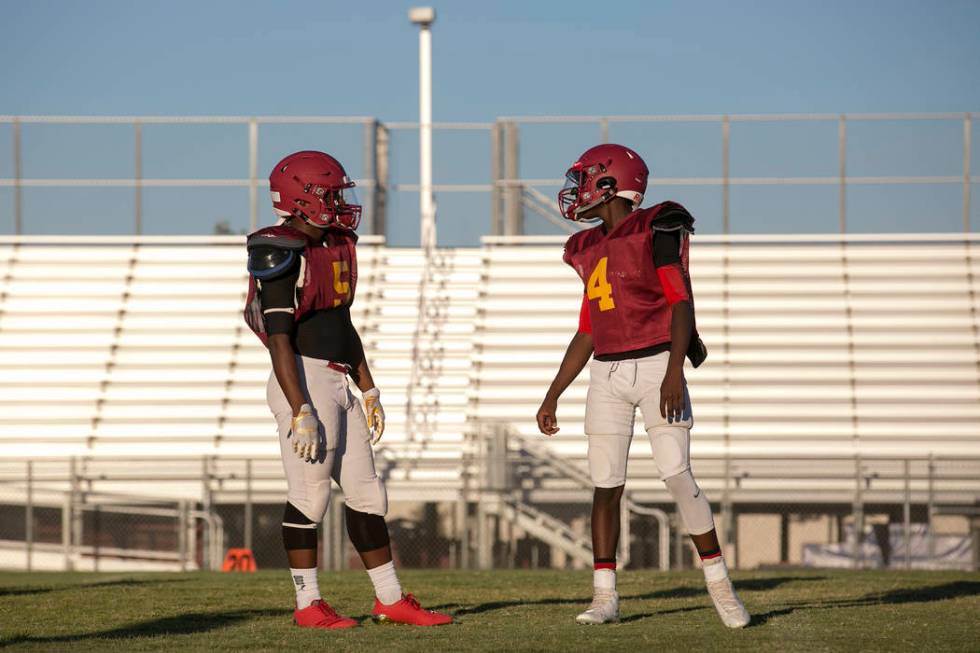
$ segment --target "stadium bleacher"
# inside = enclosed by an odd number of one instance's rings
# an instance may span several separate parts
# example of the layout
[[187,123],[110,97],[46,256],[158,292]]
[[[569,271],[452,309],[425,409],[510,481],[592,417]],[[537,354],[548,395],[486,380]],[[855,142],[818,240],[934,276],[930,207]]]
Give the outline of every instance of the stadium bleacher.
[[[975,456],[980,449],[980,395],[976,236],[696,237],[691,254],[699,328],[710,352],[708,364],[688,374],[695,405],[693,459],[708,471],[724,456],[793,461],[839,458],[844,469],[854,457]],[[0,242],[2,281],[0,312],[0,455],[9,458],[32,456],[98,458],[208,455],[219,459],[277,455],[277,438],[264,398],[269,365],[266,352],[240,319],[246,283],[240,237],[129,238],[9,237]],[[354,313],[389,414],[381,464],[396,487],[437,486],[451,492],[459,489],[467,436],[480,424],[503,423],[522,438],[539,438],[533,416],[575,327],[582,285],[561,259],[560,238],[486,239],[482,249],[440,250],[427,268],[421,250],[388,248],[369,236],[359,244],[359,281]],[[583,419],[587,372],[567,391],[560,406],[561,434],[544,442],[550,452],[584,466]],[[640,489],[660,490],[645,437],[634,439],[630,471]]]

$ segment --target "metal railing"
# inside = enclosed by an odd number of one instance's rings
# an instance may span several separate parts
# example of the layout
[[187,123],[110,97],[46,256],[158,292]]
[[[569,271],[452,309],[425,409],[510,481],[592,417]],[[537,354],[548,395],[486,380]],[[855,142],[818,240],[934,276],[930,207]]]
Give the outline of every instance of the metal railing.
[[[848,231],[847,188],[857,186],[961,185],[963,232],[971,231],[971,185],[980,181],[971,171],[973,131],[972,122],[980,113],[949,113],[640,115],[630,116],[530,116],[502,117],[493,122],[433,122],[434,131],[474,131],[487,133],[491,178],[460,183],[433,183],[435,193],[488,193],[490,197],[490,235],[515,235],[524,233],[524,210],[534,211],[562,228],[566,226],[550,201],[550,194],[543,195],[536,189],[561,187],[563,178],[528,178],[520,176],[521,129],[536,125],[582,125],[594,127],[599,141],[607,143],[612,125],[666,123],[717,124],[721,153],[721,162],[705,162],[701,165],[721,165],[721,176],[670,177],[656,174],[649,179],[652,186],[689,186],[716,187],[721,189],[721,232],[731,233],[731,188],[743,186],[817,186],[838,188],[838,228],[841,233]],[[260,128],[264,125],[350,125],[362,128],[362,164],[358,183],[365,191],[364,233],[385,234],[389,192],[419,192],[419,184],[390,179],[390,132],[419,130],[418,122],[382,122],[370,117],[294,116],[196,116],[174,117],[148,116],[0,116],[0,124],[11,124],[13,175],[0,180],[0,186],[13,188],[14,234],[24,233],[22,188],[118,187],[134,189],[134,234],[143,233],[143,188],[232,187],[249,189],[249,229],[258,226],[259,205],[258,189],[269,184],[258,168]],[[860,122],[900,122],[962,123],[962,172],[957,175],[848,175],[848,125]],[[133,177],[123,178],[30,178],[23,176],[23,126],[35,124],[89,125],[125,125],[134,130]],[[731,174],[731,126],[738,123],[785,123],[789,122],[829,123],[837,126],[837,175],[825,176],[735,176]],[[198,124],[242,125],[248,144],[248,177],[216,179],[190,178],[146,178],[143,173],[143,126],[148,125],[193,125]]]
[[[81,560],[142,557],[170,563],[176,568],[218,568],[226,541],[252,548],[254,536],[254,503],[281,505],[285,489],[277,457],[131,457],[119,458],[98,457],[4,460],[0,468],[0,505],[23,505],[24,513],[22,546],[28,569],[35,551],[60,552],[69,570]],[[834,507],[834,515],[849,515],[856,536],[848,542],[854,567],[864,566],[862,548],[868,511],[899,514],[905,545],[899,566],[911,569],[912,527],[924,517],[929,561],[935,559],[933,519],[938,515],[961,515],[976,522],[980,497],[980,456],[939,456],[899,457],[849,455],[812,457],[715,455],[696,455],[697,478],[704,487],[722,487],[720,494],[711,497],[720,507],[723,524],[731,523],[740,510],[768,507],[773,512],[796,510],[809,513]],[[458,515],[475,514],[496,501],[516,499],[545,516],[547,506],[587,503],[591,498],[580,461],[560,460],[557,480],[568,488],[537,491],[513,485],[514,455],[527,448],[522,440],[516,450],[490,438],[470,462],[482,468],[480,485],[458,486],[445,499],[459,504]],[[82,514],[101,512],[166,519],[177,535],[172,551],[129,551],[100,543],[97,531],[86,544]],[[671,546],[665,512],[652,505],[637,505],[632,497],[643,496],[646,504],[672,504],[664,489],[631,494],[623,510],[659,521],[660,569],[666,568],[666,553],[671,549],[676,559],[687,545],[681,538]],[[491,561],[487,526],[453,518],[453,546],[474,549],[451,556],[453,566]],[[325,516],[324,549],[335,568],[343,565],[342,518],[336,509]],[[60,510],[60,546],[50,539],[41,543],[35,533],[39,510]],[[218,510],[240,511],[244,527],[236,537],[228,535]],[[542,456],[527,454],[523,462],[538,464]],[[974,526],[974,548],[978,553],[980,529]],[[798,486],[795,492],[781,489],[786,482]],[[684,534],[678,523],[673,532],[679,539]],[[125,488],[140,484],[139,495]],[[750,487],[763,482],[768,489]],[[106,462],[128,463],[113,467]],[[0,549],[17,543],[7,541]],[[402,501],[412,493],[403,491]],[[811,489],[800,488],[809,481]]]

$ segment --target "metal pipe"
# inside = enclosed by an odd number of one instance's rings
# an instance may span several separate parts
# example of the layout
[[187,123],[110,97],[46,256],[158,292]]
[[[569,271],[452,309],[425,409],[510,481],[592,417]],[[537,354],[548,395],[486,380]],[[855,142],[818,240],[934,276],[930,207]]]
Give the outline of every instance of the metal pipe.
[[935,554],[934,529],[934,458],[931,451],[928,458],[927,479],[927,553],[930,567],[934,564]]
[[22,206],[21,184],[22,176],[21,126],[21,119],[14,117],[12,125],[14,184],[14,233],[19,235],[23,233]]
[[855,470],[855,491],[853,511],[853,527],[854,535],[852,546],[853,564],[854,568],[859,568],[863,565],[862,554],[864,514],[862,476],[861,472],[862,468],[860,455],[854,458]]
[[178,550],[181,571],[186,571],[188,558],[188,509],[187,502],[183,500],[178,502],[178,514],[177,518],[178,534]]
[[600,137],[600,142],[604,144],[609,142],[609,121],[608,117],[602,117],[599,119]]
[[25,537],[26,559],[26,569],[29,573],[32,569],[34,521],[33,488],[33,461],[28,460],[26,464],[26,491],[25,514]]
[[71,535],[73,492],[70,491],[64,495],[62,506],[62,518],[61,522],[62,538],[62,544],[64,560],[64,569],[69,572],[72,568],[71,557],[72,546],[71,545]]
[[420,166],[419,178],[420,188],[420,239],[422,248],[428,252],[436,246],[435,208],[432,193],[432,72],[431,49],[431,26],[435,19],[435,10],[429,7],[409,9],[409,19],[419,26],[419,99]]
[[502,176],[502,135],[503,129],[501,121],[496,121],[490,131],[491,180],[491,234],[498,236],[504,234],[501,209],[502,197],[502,189],[500,183]]
[[134,200],[135,210],[134,233],[138,235],[142,234],[142,179],[143,175],[142,162],[142,123],[137,119],[133,124],[134,130]]
[[246,480],[244,514],[244,548],[252,550],[253,526],[252,474],[252,459],[246,460]]
[[377,213],[376,208],[378,191],[377,186],[377,128],[378,120],[364,122],[362,138],[362,177],[374,181],[365,187],[365,198],[363,202],[366,226],[366,233],[377,234]]
[[727,235],[730,231],[730,122],[729,115],[722,116],[722,233]]
[[968,112],[964,117],[963,132],[963,223],[963,228],[964,232],[971,232],[970,210],[971,190],[971,180],[970,176],[971,162],[972,138],[972,123],[971,116]]
[[846,187],[847,183],[846,170],[846,147],[847,137],[846,116],[841,113],[838,122],[839,175],[839,230],[841,234],[846,233]]
[[905,479],[904,486],[903,523],[904,531],[905,551],[904,564],[906,570],[911,569],[911,497],[910,462],[907,458],[904,462],[904,473]]
[[523,204],[521,200],[523,183],[519,180],[519,137],[518,124],[508,121],[504,126],[504,174],[507,182],[514,179],[514,183],[507,183],[504,192],[504,233],[508,235],[517,235],[523,233]]
[[249,232],[257,230],[258,214],[258,124],[257,119],[253,118],[248,121],[249,155]]

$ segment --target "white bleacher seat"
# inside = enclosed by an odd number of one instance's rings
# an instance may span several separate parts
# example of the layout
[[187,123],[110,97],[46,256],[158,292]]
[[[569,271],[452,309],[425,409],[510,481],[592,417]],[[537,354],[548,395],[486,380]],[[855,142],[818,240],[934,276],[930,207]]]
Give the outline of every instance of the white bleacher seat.
[[[822,456],[880,453],[895,455],[955,454],[980,449],[980,402],[977,366],[980,261],[960,238],[906,243],[900,238],[809,242],[695,237],[692,247],[692,268],[699,327],[711,353],[705,367],[687,372],[695,405],[694,455],[762,452]],[[66,237],[63,243],[0,242],[0,451],[11,450],[42,429],[47,437],[92,453],[267,455],[278,451],[275,425],[264,400],[270,368],[268,353],[241,320],[247,280],[242,243],[78,243]],[[481,422],[502,422],[582,465],[586,450],[583,426],[587,371],[566,392],[559,407],[560,433],[552,439],[538,436],[533,415],[576,327],[583,284],[561,260],[561,242],[548,244],[487,245],[480,249],[439,250],[426,285],[435,301],[420,324],[417,311],[424,262],[421,250],[387,248],[368,241],[359,246],[358,290],[352,313],[385,403],[389,426],[379,454],[395,466],[393,481],[458,484],[465,437]],[[652,489],[656,475],[645,436],[634,439],[632,467]],[[409,397],[422,407],[413,429],[407,421]]]

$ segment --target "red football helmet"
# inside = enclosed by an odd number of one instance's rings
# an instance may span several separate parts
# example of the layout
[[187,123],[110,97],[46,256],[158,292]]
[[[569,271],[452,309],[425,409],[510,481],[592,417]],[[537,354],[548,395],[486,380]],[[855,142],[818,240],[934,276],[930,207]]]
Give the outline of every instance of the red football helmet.
[[566,173],[566,183],[558,196],[559,210],[565,218],[575,221],[583,219],[579,215],[615,197],[624,197],[632,202],[634,209],[640,205],[647,187],[649,172],[646,164],[636,152],[624,146],[615,144],[603,144],[591,148],[582,154]]
[[362,209],[354,193],[354,182],[350,180],[341,163],[328,154],[317,151],[301,151],[289,155],[276,164],[269,178],[274,211],[281,217],[297,217],[318,228],[337,226],[352,230],[356,229],[360,220]]

